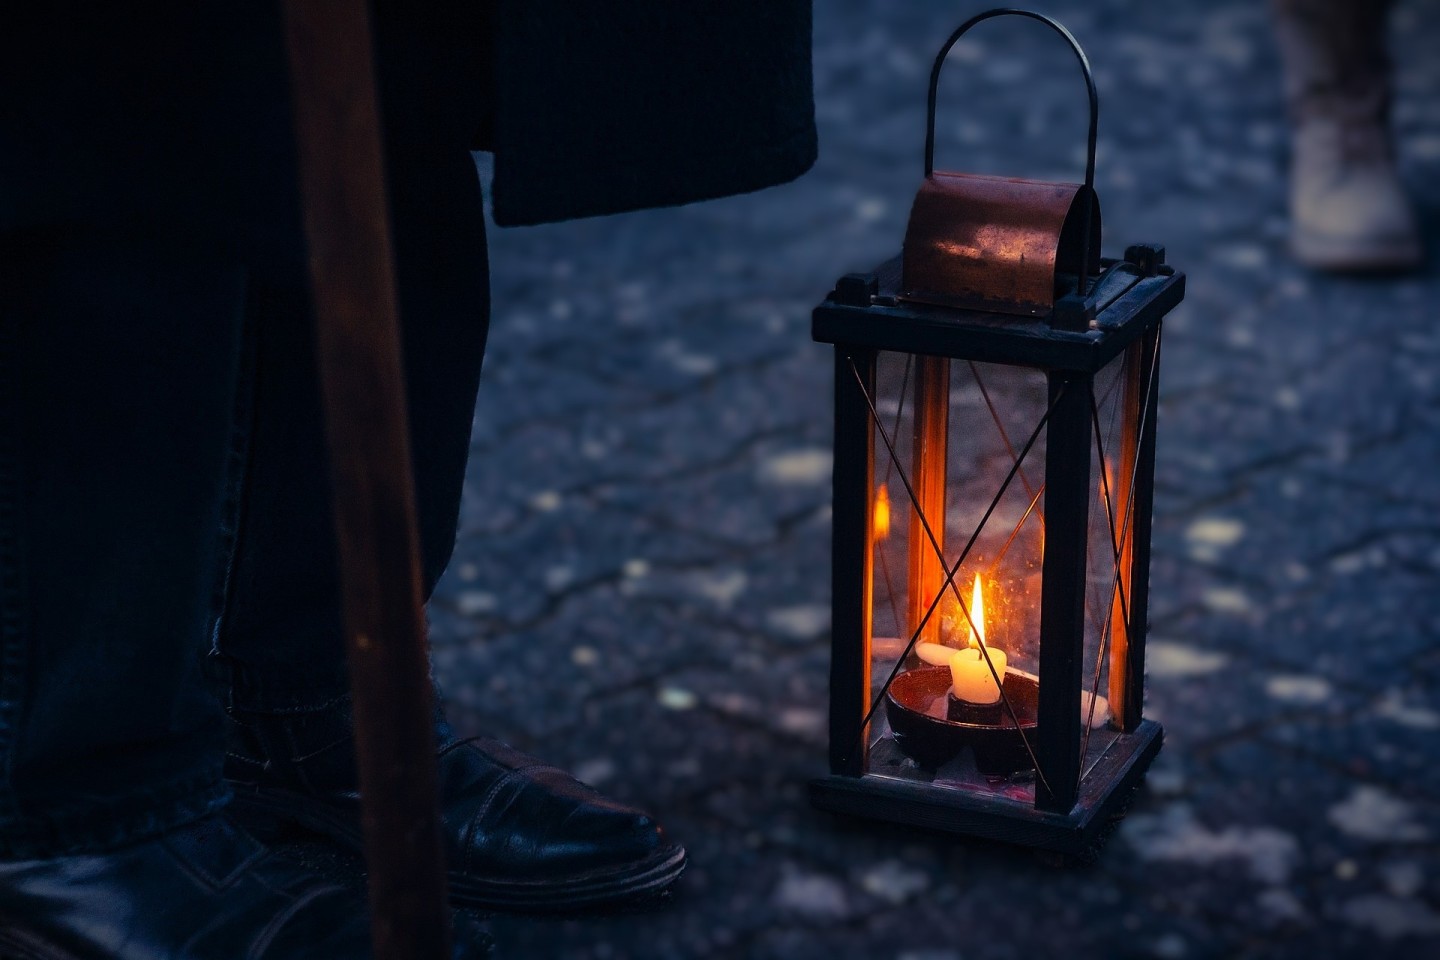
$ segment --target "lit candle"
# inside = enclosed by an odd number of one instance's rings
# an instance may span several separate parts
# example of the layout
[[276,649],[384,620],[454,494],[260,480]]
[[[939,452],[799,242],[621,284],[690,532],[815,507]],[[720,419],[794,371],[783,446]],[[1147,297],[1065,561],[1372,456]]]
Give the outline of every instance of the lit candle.
[[970,647],[953,653],[949,662],[952,676],[952,692],[956,699],[975,704],[993,704],[1001,699],[1001,691],[996,678],[1003,680],[1006,671],[1007,657],[1004,651],[988,646],[985,641],[985,625],[983,595],[978,575],[974,583],[970,612]]
[[950,662],[954,695],[957,699],[976,704],[991,704],[999,701],[1001,694],[990,669],[992,664],[996,675],[1003,677],[1007,660],[1005,652],[992,648],[987,648],[990,658],[989,665],[976,647],[956,652]]

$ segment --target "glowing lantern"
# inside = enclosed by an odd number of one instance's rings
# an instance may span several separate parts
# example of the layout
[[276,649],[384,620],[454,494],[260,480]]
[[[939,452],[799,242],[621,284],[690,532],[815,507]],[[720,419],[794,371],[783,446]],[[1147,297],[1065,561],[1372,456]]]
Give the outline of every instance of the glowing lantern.
[[[925,177],[914,204],[901,256],[866,274],[848,274],[813,314],[814,337],[835,347],[835,460],[830,776],[812,783],[812,800],[825,809],[1072,851],[1087,848],[1122,805],[1161,746],[1162,728],[1141,716],[1161,320],[1183,297],[1184,277],[1165,265],[1163,247],[1132,245],[1121,259],[1100,259],[1100,210],[1093,189],[1097,99],[1086,58],[1068,31],[1047,17],[1018,11],[990,11],[962,24],[941,50],[931,75]],[[1069,41],[1083,69],[1090,98],[1089,154],[1083,186],[933,172],[934,112],[939,71],[950,48],[971,26],[1005,12],[1039,20]]]

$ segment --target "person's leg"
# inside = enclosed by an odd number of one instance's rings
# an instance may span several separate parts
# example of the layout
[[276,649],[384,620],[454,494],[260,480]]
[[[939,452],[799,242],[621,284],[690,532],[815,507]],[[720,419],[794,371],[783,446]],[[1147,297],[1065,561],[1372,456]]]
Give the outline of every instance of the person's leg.
[[1417,266],[1422,254],[1416,222],[1398,177],[1389,127],[1391,84],[1385,33],[1390,0],[1273,0],[1276,30],[1282,57],[1286,98],[1291,128],[1290,204],[1292,253],[1305,265],[1336,270],[1397,269]]
[[[234,564],[213,663],[228,682],[231,728],[227,773],[246,808],[296,820],[354,848],[359,844],[358,806],[330,502],[308,309],[298,282],[260,286],[252,310],[259,347],[253,434]],[[465,24],[388,22],[382,9],[378,26],[380,80],[387,149],[425,594],[433,588],[452,552],[489,311],[485,240],[477,174],[466,146],[480,125],[485,65],[459,37],[467,36]],[[493,741],[458,740],[441,717],[437,723],[443,827],[451,869],[450,888],[457,901],[487,907],[563,908],[652,895],[673,881],[685,864],[683,849],[666,842],[644,812],[609,801],[557,771]]]
[[[489,282],[483,208],[478,175],[467,147],[481,123],[488,80],[483,3],[423,12],[383,3],[376,6],[377,74],[385,132],[387,173],[425,596],[433,589],[452,553],[476,396],[489,323]],[[328,466],[306,277],[300,272],[259,277],[252,285],[251,320],[257,348],[253,428],[228,598],[215,649],[231,677],[231,702],[240,707],[267,711],[311,707],[342,697],[347,690]]]
[[[225,511],[247,269],[304,262],[298,231],[281,9],[263,4],[184,12],[28,10],[0,32],[0,300],[0,956],[69,960],[153,960],[157,957],[359,960],[370,955],[365,896],[357,884],[329,882],[298,861],[268,850],[231,819],[223,777],[224,713],[201,678],[223,567],[217,526]],[[467,954],[485,947],[485,938],[469,930],[458,942]]]
[[200,663],[210,620],[244,292],[244,272],[237,264],[138,238],[0,236],[0,956],[142,959],[199,951],[210,957],[367,957],[364,897],[272,855],[219,812],[229,793],[222,780],[223,714],[201,679]]
[[[217,673],[230,681],[228,701],[232,723],[227,770],[243,806],[298,821],[358,849],[360,837],[350,709],[345,683],[340,606],[323,435],[304,297],[298,289],[257,288],[251,311],[258,347],[253,434],[225,615],[217,633]],[[450,888],[457,901],[489,908],[563,909],[651,896],[669,885],[685,866],[684,850],[663,840],[653,821],[641,811],[605,799],[556,770],[493,741],[458,740],[441,719],[437,727],[444,830],[451,864]],[[452,165],[392,159],[399,284],[426,594],[433,588],[453,548],[488,309],[484,245],[474,166],[463,151]],[[508,803],[489,802],[507,788]],[[433,214],[443,197],[444,218]]]
[[[248,463],[240,496],[238,533],[215,650],[231,680],[229,701],[238,708],[266,711],[301,710],[332,702],[347,693],[327,449],[316,372],[312,313],[301,277],[255,279],[250,286],[249,317],[257,351]],[[391,155],[392,199],[403,346],[425,595],[434,587],[452,552],[488,318],[488,276],[481,204],[475,166],[466,152],[454,151],[444,163]]]
[[0,528],[5,576],[0,590],[0,845],[13,855],[109,845],[160,831],[213,810],[223,802],[221,712],[202,684],[200,669],[217,554],[215,532],[223,495],[226,443],[235,387],[244,275],[240,267],[174,250],[115,242],[16,238],[5,244],[0,291],[6,369],[3,375],[5,448]]

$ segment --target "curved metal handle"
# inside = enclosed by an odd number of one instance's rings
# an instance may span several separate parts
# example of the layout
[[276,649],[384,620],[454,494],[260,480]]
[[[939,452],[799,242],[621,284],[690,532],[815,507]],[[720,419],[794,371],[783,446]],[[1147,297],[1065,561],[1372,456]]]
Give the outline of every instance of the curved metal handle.
[[[932,68],[928,91],[926,137],[924,163],[926,179],[934,174],[935,119],[938,84],[941,71],[947,57],[956,42],[974,26],[986,20],[1002,16],[1017,16],[1037,21],[1047,26],[1065,40],[1075,54],[1086,84],[1089,103],[1089,118],[1086,167],[1084,183],[1088,199],[1082,243],[1082,274],[1089,270],[1090,256],[1090,226],[1095,202],[1094,177],[1098,122],[1098,95],[1088,59],[1078,42],[1068,29],[1052,18],[1036,12],[1011,8],[997,8],[979,14],[966,21],[954,31],[939,51]],[[1083,296],[1087,291],[1087,282],[1081,277],[1078,290]]]
[[983,21],[1002,16],[1017,16],[1041,22],[1058,34],[1067,42],[1075,54],[1087,86],[1090,112],[1088,134],[1085,186],[1093,189],[1096,146],[1098,126],[1098,96],[1088,58],[1076,39],[1067,28],[1048,16],[1031,11],[1011,8],[998,8],[981,13],[969,19],[956,29],[939,51],[932,68],[928,92],[925,155],[925,176],[932,176],[935,139],[935,120],[938,84],[941,71],[949,53],[957,41],[973,27]]

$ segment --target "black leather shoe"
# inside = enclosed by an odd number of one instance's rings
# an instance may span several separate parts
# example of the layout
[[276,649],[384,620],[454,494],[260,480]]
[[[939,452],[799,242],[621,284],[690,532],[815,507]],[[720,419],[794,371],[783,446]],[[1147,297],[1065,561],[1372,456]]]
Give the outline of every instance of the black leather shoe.
[[[656,823],[641,810],[612,801],[558,769],[494,740],[456,737],[442,718],[437,720],[442,829],[447,849],[451,898],[458,904],[486,909],[541,912],[587,910],[646,901],[663,894],[683,871],[687,860],[683,848],[666,840]],[[252,813],[287,820],[358,851],[361,837],[349,700],[312,713],[277,715],[232,711],[226,774],[235,791],[237,804]]]
[[0,861],[0,958],[23,960],[222,960],[347,960],[371,957],[363,890],[330,883],[296,863],[272,853],[220,813],[153,839],[106,853],[63,856],[44,860]]

